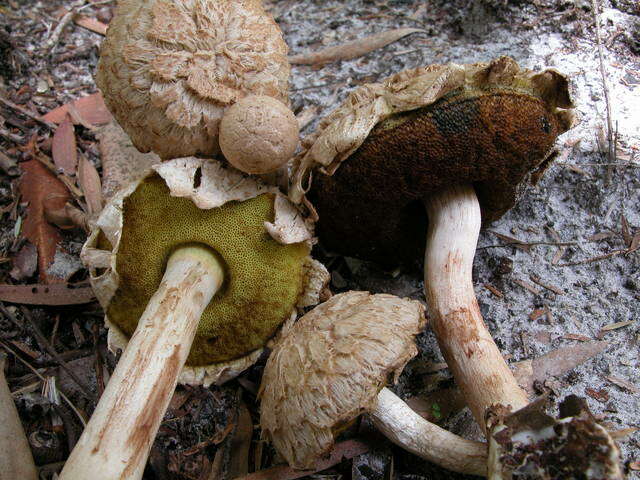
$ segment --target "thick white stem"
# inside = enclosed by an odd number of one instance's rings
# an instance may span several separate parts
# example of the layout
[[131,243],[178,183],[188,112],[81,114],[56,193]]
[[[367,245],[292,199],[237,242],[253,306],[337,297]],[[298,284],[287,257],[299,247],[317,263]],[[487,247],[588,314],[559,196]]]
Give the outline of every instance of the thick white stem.
[[38,480],[38,475],[28,441],[19,418],[18,413],[4,374],[5,355],[1,355],[0,360],[0,480]]
[[495,404],[510,406],[514,411],[528,405],[527,394],[521,389],[494,342],[483,321],[475,295],[472,282],[472,266],[481,223],[480,208],[472,185],[450,186],[430,197],[425,203],[429,219],[425,256],[425,293],[430,315],[431,324],[442,352],[477,422],[486,430],[485,413],[487,408]]
[[201,315],[223,280],[223,269],[213,253],[202,247],[192,246],[178,249],[170,258],[160,286],[149,302],[89,422],[60,475],[60,480],[134,480],[142,477],[151,446],[175,388],[178,377],[189,353]]
[[370,411],[370,415],[377,429],[395,444],[412,453],[435,464],[456,472],[483,476],[487,476],[487,444],[467,440],[449,432],[426,420],[415,412],[403,401],[387,388],[383,388],[377,398],[377,403],[374,409]]

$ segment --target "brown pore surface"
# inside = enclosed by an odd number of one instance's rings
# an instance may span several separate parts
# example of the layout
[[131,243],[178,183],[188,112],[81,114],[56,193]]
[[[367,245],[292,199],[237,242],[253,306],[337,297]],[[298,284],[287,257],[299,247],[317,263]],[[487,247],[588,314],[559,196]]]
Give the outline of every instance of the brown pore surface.
[[220,207],[207,210],[199,209],[190,199],[171,197],[164,181],[158,176],[151,176],[143,181],[134,193],[125,199],[123,206],[124,225],[117,260],[117,270],[120,280],[119,287],[107,310],[108,318],[128,336],[132,335],[147,304],[160,284],[168,258],[175,249],[186,244],[200,244],[208,246],[219,255],[225,266],[225,282],[203,312],[187,363],[194,366],[209,365],[238,358],[263,346],[275,333],[282,323],[290,317],[303,290],[304,264],[309,253],[309,246],[304,242],[282,246],[270,236],[264,226],[264,222],[272,222],[274,218],[274,195],[266,194],[241,202],[229,202]]
[[377,125],[363,144],[331,177],[316,172],[309,197],[319,214],[318,234],[326,247],[344,254],[372,260],[387,266],[414,262],[423,256],[427,222],[422,200],[442,187],[453,184],[473,183],[479,198],[485,222],[494,221],[513,206],[533,170],[543,171],[556,137],[565,130],[555,115],[540,98],[524,91],[503,88],[481,89],[460,88],[454,91],[428,107],[395,115]]

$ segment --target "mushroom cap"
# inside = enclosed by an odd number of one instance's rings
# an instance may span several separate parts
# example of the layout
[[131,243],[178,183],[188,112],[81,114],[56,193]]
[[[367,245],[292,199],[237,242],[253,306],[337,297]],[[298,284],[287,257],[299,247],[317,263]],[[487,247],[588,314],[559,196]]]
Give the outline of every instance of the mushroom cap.
[[256,360],[262,349],[284,323],[296,317],[298,307],[316,303],[327,274],[322,266],[310,258],[311,230],[298,211],[273,187],[266,186],[232,169],[202,159],[186,158],[158,164],[147,176],[124,189],[108,204],[98,220],[96,228],[83,248],[82,258],[89,268],[95,293],[105,309],[113,346],[122,348],[136,328],[138,320],[160,284],[168,258],[177,246],[193,243],[205,245],[217,252],[225,267],[225,281],[202,315],[187,363],[191,370],[180,379],[187,383],[219,381],[243,370]]
[[225,158],[237,169],[249,174],[262,174],[275,171],[293,157],[298,144],[299,130],[299,125],[295,116],[291,110],[281,102],[271,97],[252,95],[242,99],[228,109],[221,121],[219,139],[220,147]]
[[620,452],[617,446],[605,428],[599,425],[589,410],[585,400],[574,395],[569,395],[560,405],[560,419],[558,420],[546,414],[543,409],[546,399],[543,398],[512,414],[505,417],[495,409],[489,413],[489,421],[494,423],[489,440],[489,479],[533,478],[547,480],[563,478],[578,478],[588,480],[621,480],[624,476],[621,469]]
[[380,390],[392,379],[397,379],[405,365],[418,352],[413,339],[425,325],[424,308],[421,303],[391,295],[352,291],[334,296],[305,315],[276,344],[266,364],[260,390],[262,431],[288,463],[295,468],[310,468],[319,457],[330,450],[334,442],[334,435],[358,416],[372,407]]
[[226,109],[248,94],[267,95],[288,104],[288,81],[290,66],[286,58],[287,48],[279,28],[263,7],[259,0],[120,0],[115,14],[102,47],[95,82],[104,95],[106,104],[140,151],[153,151],[164,159],[195,155],[212,156],[219,153],[218,136],[219,123]]
[[571,103],[567,78],[552,69],[537,73],[519,67],[511,58],[503,57],[488,63],[465,65],[434,65],[398,73],[381,84],[367,85],[353,92],[344,104],[322,122],[318,133],[307,142],[296,172],[291,197],[295,201],[301,198],[302,184],[311,168],[320,168],[313,176],[309,199],[319,213],[318,233],[325,246],[345,254],[373,260],[389,265],[415,261],[423,251],[427,222],[422,200],[442,187],[455,183],[472,183],[476,188],[485,222],[497,219],[514,204],[526,184],[537,179],[549,162],[556,137],[572,125]]

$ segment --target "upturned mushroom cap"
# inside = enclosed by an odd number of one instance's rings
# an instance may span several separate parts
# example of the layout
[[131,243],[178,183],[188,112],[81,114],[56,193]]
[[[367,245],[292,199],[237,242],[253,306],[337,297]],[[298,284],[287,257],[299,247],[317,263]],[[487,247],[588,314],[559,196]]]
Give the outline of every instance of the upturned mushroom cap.
[[422,200],[445,185],[468,183],[475,185],[485,221],[495,220],[513,205],[526,184],[538,178],[550,160],[555,138],[573,124],[567,78],[552,69],[537,73],[520,67],[511,58],[503,57],[489,63],[436,65],[400,72],[382,83],[366,85],[354,91],[342,105],[321,123],[318,133],[304,143],[290,196],[296,202],[302,199],[310,170],[315,168],[309,198],[319,214],[318,234],[325,245],[342,253],[392,264],[402,261],[415,261],[423,250],[427,223]]
[[287,104],[288,77],[291,70],[286,57],[287,47],[278,27],[269,14],[264,11],[260,0],[119,0],[116,14],[111,22],[102,49],[95,82],[104,95],[106,104],[140,151],[153,151],[164,159],[195,155],[212,156],[219,153],[218,134],[220,120],[228,107],[249,94],[267,95]]
[[560,419],[556,420],[542,411],[546,400],[542,399],[502,419],[501,412],[494,411],[489,413],[489,421],[497,421],[489,438],[489,480],[510,480],[514,478],[533,478],[545,480],[578,478],[588,480],[621,480],[624,476],[621,469],[619,449],[605,428],[598,424],[590,412],[584,400],[572,394],[560,404]]
[[227,110],[221,122],[219,140],[221,150],[227,160],[237,169],[249,174],[262,174],[271,172],[276,170],[292,158],[298,145],[299,127],[296,117],[290,109],[281,102],[271,97],[251,95],[239,101]]
[[414,338],[425,325],[424,308],[419,302],[384,294],[371,295],[367,292],[347,292],[333,297],[303,316],[276,345],[266,365],[261,386],[261,424],[263,433],[292,467],[309,469],[320,456],[329,451],[334,443],[334,436],[360,414],[364,413],[374,405],[379,392],[388,382],[396,379],[408,361],[417,354]]
[[160,284],[168,257],[178,246],[195,243],[207,246],[215,251],[225,265],[225,282],[203,313],[181,382],[210,384],[231,378],[252,364],[259,356],[263,348],[285,322],[295,319],[298,307],[314,305],[328,277],[326,270],[309,256],[312,237],[310,226],[292,204],[273,187],[266,186],[230,168],[225,168],[217,163],[195,158],[183,158],[157,165],[146,177],[122,190],[105,208],[97,222],[97,227],[83,248],[82,258],[89,268],[94,292],[105,309],[111,348],[124,348],[149,300]]

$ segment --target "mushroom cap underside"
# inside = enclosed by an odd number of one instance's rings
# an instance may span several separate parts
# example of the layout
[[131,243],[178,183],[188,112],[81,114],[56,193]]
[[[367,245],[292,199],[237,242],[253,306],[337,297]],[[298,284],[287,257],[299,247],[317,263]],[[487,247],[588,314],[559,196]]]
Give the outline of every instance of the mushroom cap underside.
[[429,195],[448,185],[466,183],[474,185],[479,198],[485,223],[497,219],[513,206],[528,183],[535,183],[553,157],[553,146],[557,136],[571,126],[564,112],[559,114],[533,92],[509,87],[493,87],[482,88],[465,86],[451,91],[429,106],[392,115],[376,125],[358,149],[338,166],[332,176],[316,172],[308,197],[319,214],[318,235],[326,247],[344,254],[372,260],[390,266],[400,263],[411,263],[422,257],[427,226],[427,220],[423,202]]
[[[179,245],[198,244],[207,246],[217,253],[225,266],[225,281],[204,312],[187,362],[187,366],[210,365],[240,358],[263,347],[283,323],[295,315],[297,304],[306,296],[309,281],[310,241],[277,242],[267,228],[277,215],[278,195],[268,190],[241,201],[231,200],[213,208],[199,208],[191,198],[175,197],[163,178],[154,173],[144,179],[121,200],[122,204],[108,209],[117,211],[122,228],[115,244],[108,240],[110,226],[99,229],[90,239],[83,252],[88,259],[88,250],[108,255],[112,259],[102,263],[110,268],[105,272],[92,267],[92,284],[106,311],[108,321],[128,337],[134,333],[138,320],[160,283],[168,257]],[[188,169],[174,161],[156,168],[172,168],[183,173]],[[210,175],[200,180],[205,188],[214,176]],[[115,288],[107,281],[106,277],[117,280]],[[206,176],[213,166],[206,163]],[[202,160],[192,159],[193,166]],[[275,228],[281,228],[276,217]],[[190,159],[180,159],[188,164]]]
[[95,80],[110,110],[141,152],[153,151],[165,159],[194,155],[212,156],[219,153],[218,134],[220,120],[228,107],[248,94],[267,95],[288,104],[288,81],[290,66],[286,57],[288,49],[277,24],[263,8],[260,0],[120,0],[103,46]]
[[264,434],[291,465],[297,468],[309,468],[322,455],[332,448],[335,433],[372,406],[380,390],[401,373],[406,363],[417,353],[414,338],[425,325],[424,308],[419,302],[384,294],[371,295],[367,292],[347,292],[336,296],[316,307],[293,325],[287,335],[278,341],[266,365],[261,386],[261,425]]

